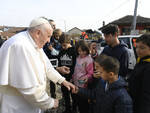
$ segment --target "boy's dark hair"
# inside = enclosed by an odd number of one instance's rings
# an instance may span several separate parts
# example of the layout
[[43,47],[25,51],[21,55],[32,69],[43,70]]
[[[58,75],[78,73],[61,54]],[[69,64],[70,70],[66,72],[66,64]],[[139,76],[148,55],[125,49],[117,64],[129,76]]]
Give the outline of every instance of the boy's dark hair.
[[150,47],[150,34],[143,34],[143,35],[138,38],[137,38],[136,42],[141,42],[146,45]]
[[71,39],[69,35],[64,33],[63,32],[59,39],[59,43],[62,43],[60,44],[65,43],[71,43]]
[[[87,55],[91,52],[90,51],[89,48],[88,43],[83,40],[79,40],[76,45],[76,50],[78,51],[78,48],[81,48],[82,51],[86,51]],[[76,53],[79,55],[78,52]]]
[[102,54],[96,58],[95,62],[97,62],[102,68],[103,66],[103,69],[107,72],[113,72],[114,74],[118,74],[119,72],[120,65],[119,61],[115,58],[110,56],[104,55],[106,54]]
[[98,41],[96,40],[92,40],[91,43],[98,43]]
[[110,24],[106,26],[102,29],[102,33],[106,34],[106,35],[110,34],[115,35],[116,31],[119,35],[119,30],[118,26],[113,24]]

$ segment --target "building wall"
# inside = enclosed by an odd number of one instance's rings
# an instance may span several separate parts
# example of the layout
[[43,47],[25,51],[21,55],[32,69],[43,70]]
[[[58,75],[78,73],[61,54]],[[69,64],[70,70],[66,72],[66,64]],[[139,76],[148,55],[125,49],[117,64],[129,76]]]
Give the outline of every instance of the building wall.
[[[131,31],[130,27],[131,28],[130,26],[119,26],[120,31],[120,35],[129,35]],[[150,29],[150,27],[144,26],[136,26],[136,30],[139,30],[139,33],[142,33],[143,31],[148,29],[149,27]]]

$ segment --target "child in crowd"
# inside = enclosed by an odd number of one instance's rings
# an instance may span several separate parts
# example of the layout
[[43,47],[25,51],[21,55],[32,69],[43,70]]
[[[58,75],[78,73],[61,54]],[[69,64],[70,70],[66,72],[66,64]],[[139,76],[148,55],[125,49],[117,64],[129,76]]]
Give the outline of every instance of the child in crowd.
[[137,37],[136,44],[136,52],[138,57],[136,66],[135,67],[129,79],[129,93],[130,93],[133,100],[133,103],[134,113],[150,113],[150,34],[145,34],[138,38]]
[[[70,39],[69,35],[65,34],[62,34],[59,39],[59,43],[60,43],[62,48],[60,52],[59,51],[58,60],[58,66],[66,66],[70,68],[70,73],[68,74],[63,74],[61,75],[65,77],[67,81],[70,81],[72,79],[72,75],[74,71],[74,69],[76,62],[76,54],[75,47],[72,47],[71,42],[71,37]],[[65,109],[64,113],[72,113],[71,104],[71,98],[70,94],[71,94],[66,87],[62,86],[61,87],[62,92],[65,102]]]
[[126,82],[120,77],[118,77],[119,68],[119,64],[118,60],[112,57],[104,55],[99,55],[95,61],[96,74],[98,74],[102,79],[106,81],[105,89],[103,86],[103,81],[100,79],[99,78],[99,83],[95,89],[89,89],[81,88],[77,89],[75,93],[79,93],[78,94],[91,99],[95,99],[96,101],[96,102],[93,113],[132,113],[132,100],[128,94],[125,88],[126,86]]
[[[97,47],[97,41],[94,41],[94,40],[90,42],[89,45],[90,50],[90,54],[94,61],[98,56]],[[92,89],[96,87],[99,79],[99,76],[95,76],[93,73],[92,83],[91,81],[88,85],[89,90],[90,89]],[[88,99],[89,107],[89,112],[87,113],[93,113],[93,109],[95,105],[95,100]],[[95,67],[94,70],[95,72]]]
[[92,41],[89,46],[90,46],[90,53],[92,58],[95,59],[98,55],[97,49],[97,45],[96,41]]
[[[75,70],[73,75],[72,78],[73,83],[77,86],[81,88],[86,88],[88,84],[89,81],[91,80],[93,72],[93,60],[89,54],[90,54],[88,45],[84,40],[81,40],[77,43],[76,47],[76,51],[77,49],[78,56],[76,60]],[[73,98],[74,103],[76,103],[79,108],[79,112],[82,113],[87,113],[88,111],[88,100],[83,97],[76,95],[74,95],[74,100]],[[73,103],[73,108],[75,108],[74,104]]]
[[58,55],[61,48],[61,46],[58,40],[59,40],[60,37],[62,33],[61,29],[55,29],[53,33],[53,37],[52,35],[49,46],[48,47],[50,51],[51,49],[51,54],[54,55]]

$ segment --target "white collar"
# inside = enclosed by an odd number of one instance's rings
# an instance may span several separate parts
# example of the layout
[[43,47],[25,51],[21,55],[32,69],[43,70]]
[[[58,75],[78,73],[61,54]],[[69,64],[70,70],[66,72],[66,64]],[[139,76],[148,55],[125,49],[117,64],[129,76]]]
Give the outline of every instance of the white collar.
[[31,43],[35,48],[35,49],[39,49],[37,45],[29,33],[29,31],[26,32],[29,39],[30,39]]

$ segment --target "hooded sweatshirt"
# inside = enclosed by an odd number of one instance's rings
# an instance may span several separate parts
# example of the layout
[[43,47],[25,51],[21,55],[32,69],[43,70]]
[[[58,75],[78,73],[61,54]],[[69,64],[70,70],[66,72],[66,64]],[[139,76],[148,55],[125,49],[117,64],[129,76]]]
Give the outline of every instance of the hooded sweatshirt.
[[70,73],[68,74],[62,74],[62,77],[63,75],[66,79],[66,80],[70,81],[72,79],[72,75],[73,75],[76,62],[76,52],[75,47],[71,47],[66,50],[61,49],[63,50],[61,50],[58,56],[58,63],[59,61],[58,66],[66,66],[70,68]]
[[122,41],[121,40],[120,44],[113,47],[109,46],[106,46],[102,52],[102,54],[107,54],[105,55],[111,56],[117,59],[118,59],[118,60],[120,63],[119,75],[123,77],[123,78],[126,77],[128,70],[129,57],[128,52],[128,48],[127,44],[126,44]]

